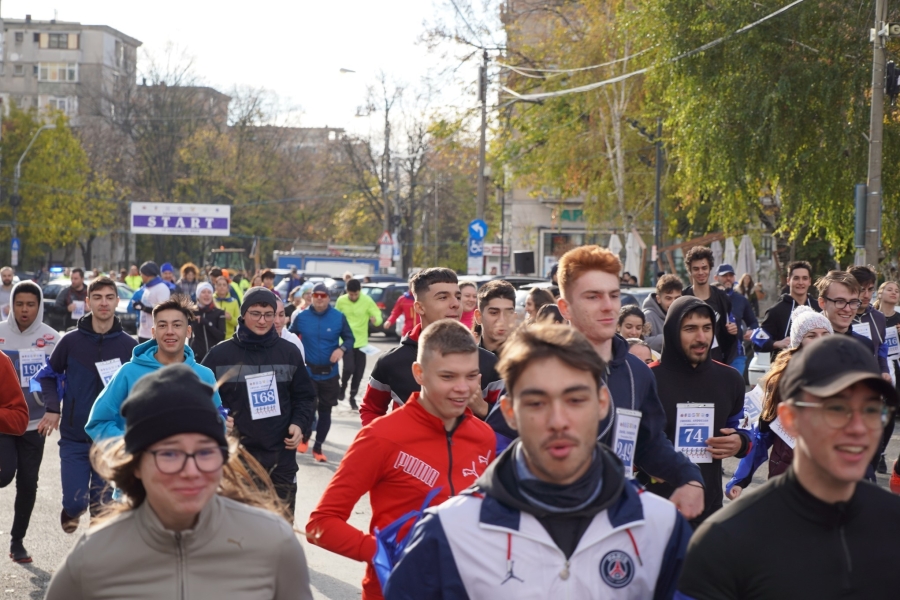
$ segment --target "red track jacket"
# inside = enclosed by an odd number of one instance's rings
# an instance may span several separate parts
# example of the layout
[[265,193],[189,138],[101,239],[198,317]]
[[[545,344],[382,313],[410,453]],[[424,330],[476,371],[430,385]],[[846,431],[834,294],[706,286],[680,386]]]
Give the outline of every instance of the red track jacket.
[[[435,506],[472,485],[494,458],[496,440],[492,429],[468,410],[454,432],[447,432],[441,420],[427,412],[418,401],[419,394],[415,392],[402,407],[362,428],[341,462],[306,526],[310,542],[351,559],[368,562],[374,557],[376,545],[373,533],[375,527],[383,528],[411,510],[419,509],[429,491],[438,487],[442,488],[431,505]],[[370,496],[373,517],[367,534],[346,523],[359,499],[367,492]],[[376,573],[369,563],[363,582],[363,600],[374,600],[383,598]],[[407,532],[403,529],[398,536],[400,540]]]

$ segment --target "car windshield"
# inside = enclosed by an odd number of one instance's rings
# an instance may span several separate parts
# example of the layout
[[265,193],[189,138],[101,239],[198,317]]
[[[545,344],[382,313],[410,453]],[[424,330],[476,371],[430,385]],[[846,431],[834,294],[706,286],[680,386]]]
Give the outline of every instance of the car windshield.
[[131,289],[123,286],[117,286],[117,290],[119,299],[127,300],[133,297],[134,293]]
[[362,292],[373,299],[376,302],[380,301],[383,296],[385,291],[384,288],[374,287],[363,287]]

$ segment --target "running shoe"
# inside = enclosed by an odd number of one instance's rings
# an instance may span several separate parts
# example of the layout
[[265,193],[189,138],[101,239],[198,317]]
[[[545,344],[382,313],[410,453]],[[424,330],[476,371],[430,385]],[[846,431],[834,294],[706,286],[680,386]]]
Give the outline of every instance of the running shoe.
[[304,441],[301,441],[297,447],[297,453],[304,454],[307,452],[309,444],[308,440]]
[[889,482],[889,487],[891,491],[895,494],[900,495],[900,475],[897,471],[897,462],[895,461],[894,465],[891,471],[891,476]]
[[316,452],[314,449],[313,454],[313,456],[316,462],[326,463],[327,459],[325,455],[321,452]]
[[25,548],[21,540],[12,540],[10,547],[10,558],[17,563],[31,563],[33,560],[31,556]]
[[62,528],[65,533],[69,534],[74,533],[77,529],[79,524],[80,518],[78,517],[72,517],[68,515],[68,514],[63,507],[61,512],[60,519]]
[[885,458],[883,453],[879,459],[876,469],[877,473],[882,474],[887,474],[887,468]]

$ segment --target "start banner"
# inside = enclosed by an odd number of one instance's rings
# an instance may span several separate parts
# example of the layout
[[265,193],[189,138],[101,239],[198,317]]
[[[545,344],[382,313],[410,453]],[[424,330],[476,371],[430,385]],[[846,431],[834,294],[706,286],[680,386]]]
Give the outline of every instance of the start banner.
[[230,205],[155,203],[131,202],[131,233],[138,234],[177,235],[199,235],[228,237],[230,233]]

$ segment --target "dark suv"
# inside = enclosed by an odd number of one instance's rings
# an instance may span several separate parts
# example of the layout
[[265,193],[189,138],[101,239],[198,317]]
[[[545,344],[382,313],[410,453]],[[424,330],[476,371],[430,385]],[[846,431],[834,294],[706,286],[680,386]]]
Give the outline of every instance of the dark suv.
[[[409,288],[408,283],[402,282],[386,282],[384,283],[370,283],[362,284],[361,289],[362,293],[372,298],[382,313],[384,322],[388,319],[397,301]],[[387,336],[396,337],[395,331],[388,331],[384,330],[383,325],[377,328],[369,322],[369,334],[379,332],[383,333]]]

